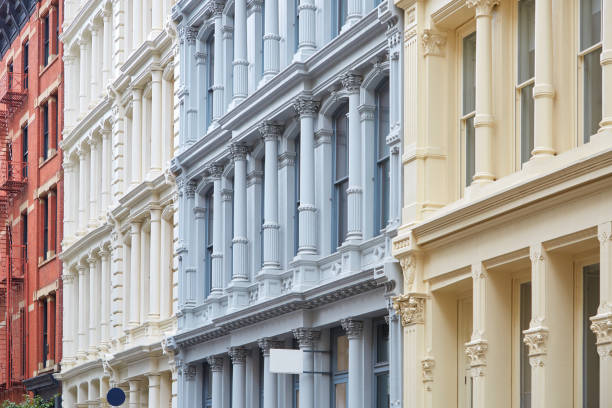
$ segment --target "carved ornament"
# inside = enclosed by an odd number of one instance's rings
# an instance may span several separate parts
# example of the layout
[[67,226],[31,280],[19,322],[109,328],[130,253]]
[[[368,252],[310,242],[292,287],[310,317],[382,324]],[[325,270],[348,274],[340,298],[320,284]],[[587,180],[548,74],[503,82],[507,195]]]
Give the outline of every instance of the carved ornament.
[[393,298],[393,307],[400,315],[401,322],[403,327],[413,324],[424,324],[424,317],[426,295],[422,294],[406,294],[404,295],[400,295]]

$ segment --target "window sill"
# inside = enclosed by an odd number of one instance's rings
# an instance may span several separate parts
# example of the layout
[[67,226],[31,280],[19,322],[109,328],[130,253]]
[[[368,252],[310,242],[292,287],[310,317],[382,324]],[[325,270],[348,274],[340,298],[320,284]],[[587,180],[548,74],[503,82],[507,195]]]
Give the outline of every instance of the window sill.
[[43,166],[54,158],[57,154],[57,150],[52,148],[51,148],[48,150],[47,159],[43,159],[43,157],[40,157],[39,160],[39,169],[43,167]]
[[53,64],[58,58],[59,57],[58,54],[50,54],[49,59],[47,63],[47,65],[40,65],[39,73],[39,77],[41,77]]
[[49,251],[48,255],[46,259],[44,259],[41,257],[39,257],[38,264],[38,268],[40,268],[54,260],[56,258],[56,254],[52,251]]

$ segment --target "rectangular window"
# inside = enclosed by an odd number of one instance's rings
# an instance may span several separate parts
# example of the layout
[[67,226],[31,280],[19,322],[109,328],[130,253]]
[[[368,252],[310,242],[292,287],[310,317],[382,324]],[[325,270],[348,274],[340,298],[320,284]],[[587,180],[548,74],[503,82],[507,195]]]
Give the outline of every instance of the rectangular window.
[[583,72],[583,141],[586,143],[590,141],[590,137],[598,132],[600,123],[602,116],[602,69],[600,64],[601,46],[601,0],[581,0],[580,5],[580,48],[579,59],[581,63]]
[[462,81],[463,87],[462,93],[463,105],[461,123],[463,131],[464,143],[464,160],[465,182],[466,187],[471,184],[475,171],[475,131],[474,127],[475,107],[475,78],[476,56],[476,33],[474,32],[463,38],[463,61],[462,65],[463,69]]
[[590,328],[591,322],[590,318],[597,315],[597,311],[600,301],[600,277],[599,264],[594,264],[583,268],[582,338],[583,380],[583,407],[599,407],[599,387],[600,383],[599,376],[600,371],[599,367],[600,359],[597,351],[596,340],[596,336]]
[[29,62],[29,43],[30,42],[26,41],[23,46],[22,54],[23,62],[23,72],[24,76],[23,83],[24,89],[28,89],[28,84]]
[[43,49],[44,54],[43,55],[44,66],[47,66],[49,61],[49,55],[50,49],[49,51],[50,29],[51,31],[49,15],[47,14],[43,19],[44,40]]
[[49,202],[48,197],[43,197],[42,200],[43,222],[43,259],[47,260],[47,256],[49,248],[49,217],[48,219],[49,211]]
[[258,365],[259,371],[259,385],[258,383],[259,389],[259,396],[258,394],[259,400],[259,407],[264,407],[264,360],[263,353],[259,353],[259,360]]
[[294,0],[294,53],[298,51],[299,45],[299,8],[300,0]]
[[347,206],[348,172],[348,105],[345,104],[337,110],[333,120],[333,139],[332,143],[333,155],[333,165],[332,163],[334,192],[333,198],[334,220],[332,230],[332,253],[342,244],[346,237],[348,229],[348,210]]
[[42,364],[43,368],[46,367],[48,356],[49,351],[48,342],[48,330],[47,307],[48,307],[46,299],[41,300],[42,308]]
[[212,373],[209,365],[205,363],[203,366],[203,408],[212,408]]
[[13,71],[14,73],[13,61],[9,62],[7,67],[8,75],[8,88],[11,89],[12,89],[13,79]]
[[48,111],[49,107],[48,102],[42,106],[43,126],[43,150],[42,152],[44,161],[48,158],[49,140],[49,113]]
[[373,386],[374,404],[374,408],[386,408],[390,407],[389,385],[389,327],[384,319],[374,320],[374,331],[373,335],[375,340],[373,353],[374,357],[373,376],[374,382]]
[[27,123],[22,129],[22,160],[23,164],[22,175],[25,179],[28,175],[27,173],[28,167],[27,165],[28,161],[28,128]]
[[530,159],[532,151],[534,147],[534,105],[533,96],[534,74],[535,52],[535,0],[520,0],[518,4],[518,67],[517,90],[519,102],[521,163],[525,163]]
[[331,352],[332,368],[331,397],[331,408],[348,408],[348,371],[349,367],[348,352],[348,337],[341,327],[331,328],[331,336],[332,354]]
[[332,37],[335,37],[339,35],[346,21],[348,10],[348,0],[333,0],[331,5],[332,9],[332,31],[333,29]]
[[387,225],[389,217],[390,174],[390,169],[389,148],[386,142],[386,139],[390,131],[389,106],[389,82],[386,78],[378,87],[375,93],[376,112],[375,113],[375,133],[376,143],[375,147],[376,165],[376,195],[374,224],[374,234],[377,235],[385,229]]
[[295,188],[294,201],[294,255],[297,255],[299,247],[299,209],[300,203],[299,199],[300,195],[300,139],[298,135],[295,140],[294,147],[295,145],[295,149],[294,176],[294,184]]
[[[264,234],[265,212],[265,177],[261,184],[261,189],[259,199],[260,197],[260,238],[259,242],[260,244],[260,265],[263,269],[264,259]],[[262,166],[265,170],[265,156],[262,156],[261,160]]]
[[205,291],[207,297],[209,293],[210,295],[212,280],[212,265],[213,243],[214,212],[214,197],[212,189],[207,195],[206,198],[206,236],[205,240],[206,244],[206,257],[205,261],[206,267],[206,274]]
[[[522,340],[523,336],[521,335],[519,341],[520,357],[520,408],[531,408],[531,368],[529,360],[529,348]],[[530,327],[531,315],[531,282],[527,282],[520,284],[520,303],[519,307],[520,321],[520,330],[521,334]]]
[[212,122],[213,114],[214,92],[213,85],[214,87],[214,57],[215,59],[214,50],[214,35],[210,35],[206,42],[207,58],[207,86],[206,115],[206,124],[208,128]]

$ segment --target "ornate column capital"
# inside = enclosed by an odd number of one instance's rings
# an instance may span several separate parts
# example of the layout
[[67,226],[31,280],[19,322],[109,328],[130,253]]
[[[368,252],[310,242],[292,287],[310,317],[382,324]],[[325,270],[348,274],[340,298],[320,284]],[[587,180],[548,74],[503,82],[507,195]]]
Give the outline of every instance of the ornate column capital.
[[258,344],[264,356],[265,356],[269,355],[270,351],[270,349],[275,349],[284,348],[284,345],[282,341],[276,340],[267,337],[258,340]]
[[233,364],[245,364],[247,355],[249,354],[249,350],[245,348],[241,347],[231,347],[228,352]]
[[320,331],[309,328],[305,328],[301,328],[293,329],[293,333],[294,337],[298,341],[300,348],[305,347],[312,347],[316,341],[320,340]]
[[194,180],[189,180],[184,184],[184,189],[186,197],[190,199],[194,198],[197,185],[197,182]]
[[393,307],[400,315],[402,326],[407,326],[413,324],[423,324],[425,316],[425,308],[426,294],[419,294],[413,293],[411,294],[399,295],[393,298]]
[[488,342],[485,340],[474,340],[465,344],[465,353],[469,360],[470,367],[471,367],[473,372],[472,375],[476,376],[480,376],[484,375],[484,369],[487,363],[486,359],[486,355],[488,348]]
[[444,51],[447,40],[446,35],[443,33],[437,32],[430,29],[424,29],[421,35],[421,41],[423,46],[424,52],[424,56],[432,55],[433,56],[444,56]]
[[601,358],[608,357],[612,358],[612,312],[609,313],[599,314],[591,318],[592,323],[590,327],[596,337],[597,350]]
[[224,359],[222,356],[211,356],[207,358],[207,360],[208,364],[213,372],[221,372],[223,371]]
[[545,363],[545,357],[547,353],[547,345],[549,334],[548,329],[544,327],[535,327],[527,330],[523,331],[524,336],[523,341],[529,348],[529,355],[530,365],[533,367],[537,366],[542,367]]
[[318,111],[320,107],[320,102],[314,100],[309,96],[302,95],[297,97],[294,101],[293,106],[296,112],[300,116],[314,116]]
[[194,364],[189,364],[184,367],[183,372],[184,377],[186,381],[191,381],[195,379],[197,372],[197,366]]
[[362,77],[354,72],[350,71],[342,75],[341,79],[340,79],[343,87],[347,92],[352,93],[358,93],[362,82]]
[[223,172],[223,167],[221,164],[215,163],[213,164],[212,164],[207,167],[207,171],[208,173],[210,178],[215,179],[220,179]]
[[75,276],[71,273],[67,273],[69,274],[63,274],[61,275],[62,279],[62,283],[66,285],[70,285],[74,283]]
[[230,151],[233,161],[242,161],[246,160],[246,156],[248,152],[248,148],[245,144],[241,143],[233,143],[230,147]]
[[278,139],[282,134],[282,126],[279,125],[272,121],[264,121],[259,127],[259,131],[262,137],[266,141],[272,140],[274,141]]
[[352,318],[346,318],[341,320],[341,325],[347,335],[349,339],[355,338],[359,338],[362,336],[363,328],[363,322],[359,320],[356,320]]
[[225,2],[223,1],[214,1],[210,3],[208,11],[212,16],[216,17],[220,17],[222,14],[225,6]]
[[500,0],[466,0],[466,4],[468,8],[474,7],[476,11],[476,17],[485,16],[490,16],[493,8],[498,5]]

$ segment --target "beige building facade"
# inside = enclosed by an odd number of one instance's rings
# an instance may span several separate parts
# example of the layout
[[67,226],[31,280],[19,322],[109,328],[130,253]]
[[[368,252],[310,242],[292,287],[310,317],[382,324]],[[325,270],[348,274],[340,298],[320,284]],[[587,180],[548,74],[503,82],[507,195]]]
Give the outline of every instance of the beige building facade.
[[612,407],[612,170],[612,0],[402,0],[395,3],[404,11],[404,82],[403,199],[402,224],[392,246],[404,272],[403,294],[393,300],[403,325],[403,402],[405,407],[512,408],[535,407]]

